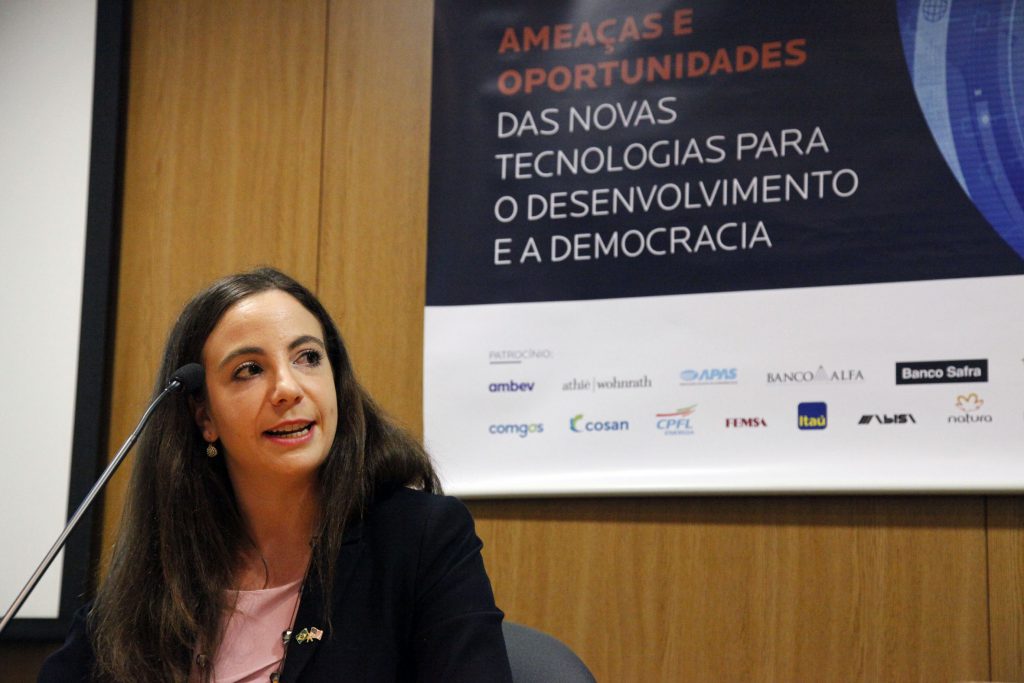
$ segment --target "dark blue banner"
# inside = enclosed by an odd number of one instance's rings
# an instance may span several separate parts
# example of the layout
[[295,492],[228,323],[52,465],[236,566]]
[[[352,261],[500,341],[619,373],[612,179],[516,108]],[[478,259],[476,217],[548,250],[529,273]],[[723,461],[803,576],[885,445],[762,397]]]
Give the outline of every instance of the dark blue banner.
[[1024,30],[1005,2],[849,1],[824,3],[664,2],[558,2],[437,0],[434,47],[427,306],[611,298],[1024,274],[1024,193],[1021,56],[1012,52]]

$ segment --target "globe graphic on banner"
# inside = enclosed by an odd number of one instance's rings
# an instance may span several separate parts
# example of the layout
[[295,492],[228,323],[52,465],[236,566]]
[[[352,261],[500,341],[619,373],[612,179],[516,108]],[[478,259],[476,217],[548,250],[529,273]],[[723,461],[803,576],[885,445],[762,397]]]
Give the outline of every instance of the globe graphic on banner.
[[1017,0],[979,0],[955,2],[951,0],[900,0],[898,7],[904,53],[918,99],[933,136],[948,165],[967,195],[1005,242],[1024,259],[1024,57],[1024,9]]

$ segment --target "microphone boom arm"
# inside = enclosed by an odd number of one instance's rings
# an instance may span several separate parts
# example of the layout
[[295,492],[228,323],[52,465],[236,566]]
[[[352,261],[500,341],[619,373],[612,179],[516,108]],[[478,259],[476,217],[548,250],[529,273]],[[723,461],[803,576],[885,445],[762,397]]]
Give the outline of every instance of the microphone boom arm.
[[100,477],[90,490],[67,523],[62,532],[13,602],[0,622],[0,635],[16,614],[65,544],[67,539],[95,498],[118,468],[138,438],[156,407],[171,393],[181,388],[187,381],[175,376],[146,410],[135,429],[109,464]]

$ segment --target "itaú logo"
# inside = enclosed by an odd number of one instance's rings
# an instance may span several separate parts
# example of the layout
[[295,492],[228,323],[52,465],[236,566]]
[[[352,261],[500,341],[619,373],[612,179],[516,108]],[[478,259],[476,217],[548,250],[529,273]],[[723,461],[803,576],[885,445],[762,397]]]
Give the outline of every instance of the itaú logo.
[[629,421],[623,420],[585,421],[583,414],[578,414],[569,419],[569,424],[570,430],[577,433],[592,432],[619,431],[625,431],[629,430]]

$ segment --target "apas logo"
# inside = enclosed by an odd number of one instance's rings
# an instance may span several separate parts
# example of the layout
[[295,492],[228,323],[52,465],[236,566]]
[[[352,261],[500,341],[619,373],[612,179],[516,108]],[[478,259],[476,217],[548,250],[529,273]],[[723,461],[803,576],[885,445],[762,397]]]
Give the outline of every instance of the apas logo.
[[629,431],[629,421],[623,420],[585,421],[583,414],[578,414],[569,419],[569,426],[571,431],[576,433],[593,432]]
[[828,423],[827,414],[827,404],[824,402],[807,402],[798,404],[798,420],[797,425],[800,430],[822,430],[826,428]]
[[675,436],[676,435],[692,435],[694,432],[693,424],[690,417],[696,410],[696,404],[684,408],[680,408],[672,412],[656,414],[656,427],[665,435]]
[[977,393],[973,392],[965,395],[957,395],[955,405],[961,414],[950,415],[947,420],[950,423],[956,423],[963,424],[985,422],[990,424],[993,420],[992,416],[988,414],[983,414],[979,412],[985,402]]
[[680,386],[702,385],[721,384],[737,384],[738,378],[738,368],[705,368],[700,370],[694,369],[686,369],[680,372]]

